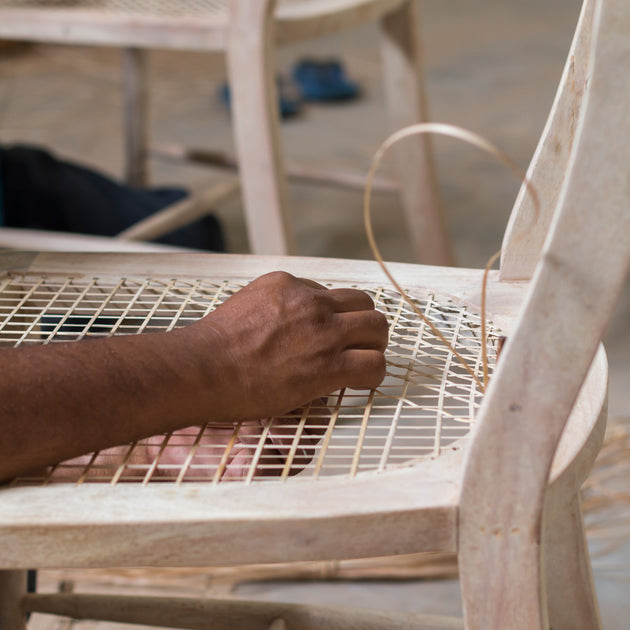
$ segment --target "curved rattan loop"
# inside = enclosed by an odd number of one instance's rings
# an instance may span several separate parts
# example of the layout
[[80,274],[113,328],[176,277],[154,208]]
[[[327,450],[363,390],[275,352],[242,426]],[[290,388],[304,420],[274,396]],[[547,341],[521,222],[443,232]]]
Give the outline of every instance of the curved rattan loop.
[[390,281],[432,331],[453,353],[476,382],[482,392],[486,389],[488,378],[488,364],[486,344],[486,323],[485,316],[487,279],[489,271],[501,253],[500,249],[491,257],[486,265],[483,278],[481,302],[481,330],[483,377],[483,384],[464,358],[416,306],[390,272],[385,263],[375,240],[371,218],[371,195],[374,176],[386,152],[395,144],[403,139],[414,135],[435,134],[449,137],[463,141],[476,147],[491,155],[511,170],[524,184],[533,201],[535,212],[533,222],[540,213],[539,197],[533,185],[523,170],[506,154],[480,135],[455,125],[435,122],[425,122],[405,127],[391,134],[381,145],[374,155],[366,182],[363,207],[366,234],[374,257]]

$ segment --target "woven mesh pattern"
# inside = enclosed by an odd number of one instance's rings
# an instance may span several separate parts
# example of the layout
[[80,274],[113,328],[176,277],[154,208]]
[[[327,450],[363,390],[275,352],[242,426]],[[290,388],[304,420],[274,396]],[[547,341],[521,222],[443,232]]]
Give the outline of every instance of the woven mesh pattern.
[[139,14],[177,17],[227,15],[229,0],[0,0],[0,7],[11,8],[42,9],[70,9],[85,10],[103,13]]
[[[379,287],[361,287],[371,295],[378,309],[387,315],[390,325],[390,343],[386,352],[387,376],[379,388],[373,391],[341,390],[283,417],[221,426],[193,427],[72,460],[18,483],[40,484],[58,481],[93,482],[163,482],[240,480],[249,483],[256,480],[285,479],[297,475],[317,478],[332,475],[354,476],[362,472],[378,471],[425,457],[434,457],[467,435],[482,397],[472,377],[396,291]],[[193,323],[244,285],[240,282],[159,278],[65,277],[15,274],[0,280],[0,347],[55,343],[91,337],[164,331]],[[477,372],[481,372],[480,316],[466,306],[428,292],[413,300]],[[488,340],[490,367],[495,363],[498,332],[490,322]]]
[[[67,10],[72,9],[111,14],[135,14],[176,17],[220,17],[227,16],[230,0],[0,0],[0,8],[51,9],[60,9]],[[307,4],[309,0],[278,0],[278,6]]]

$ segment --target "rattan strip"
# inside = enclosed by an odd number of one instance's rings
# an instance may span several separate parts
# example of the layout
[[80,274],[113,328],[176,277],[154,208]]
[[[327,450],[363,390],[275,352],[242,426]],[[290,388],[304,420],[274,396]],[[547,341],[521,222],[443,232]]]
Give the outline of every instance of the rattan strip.
[[291,442],[291,446],[284,465],[281,476],[281,480],[286,480],[290,474],[298,448],[300,448],[300,441],[302,437],[308,416],[313,403],[309,403],[304,409],[301,415],[300,421],[294,436]]
[[[92,280],[78,295],[70,307],[55,326],[43,343],[45,345],[49,343],[66,323],[70,315],[81,303],[90,290],[94,287],[95,280]],[[54,299],[53,300],[57,298],[63,289],[59,289]],[[83,333],[78,337],[81,338],[84,333]],[[112,333],[116,333],[115,329]]]
[[331,440],[339,415],[343,398],[346,391],[344,387],[337,395],[335,404],[333,408],[320,451],[314,473],[314,478],[319,478],[322,470],[324,460],[327,455]]
[[[385,443],[379,464],[379,472],[382,472],[385,468],[387,460],[391,451],[392,444],[402,408],[402,402],[406,395],[409,383],[409,379],[411,370],[410,364],[407,368],[405,381],[401,392],[401,396],[396,406],[389,429],[387,439]],[[396,326],[399,322],[403,306],[405,302],[401,300],[399,304],[392,322],[392,326]],[[422,332],[416,337],[412,359],[415,360],[418,350],[419,343],[422,336]],[[426,322],[422,321],[420,327],[422,331]]]
[[[368,470],[382,470],[422,458],[435,456],[467,435],[482,397],[471,376],[452,359],[452,352],[444,346],[397,292],[388,289],[364,287],[390,322],[390,343],[386,354],[388,374],[380,387],[371,392],[343,390],[282,418],[218,427],[195,427],[64,462],[46,472],[18,481],[33,484],[72,480],[79,483],[166,482],[242,480],[247,483],[270,478],[288,479],[296,474],[316,478],[332,475],[354,476]],[[86,337],[171,330],[199,319],[244,285],[240,282],[154,278],[83,278],[16,275],[0,283],[0,346],[71,341]],[[413,299],[429,319],[479,371],[481,350],[479,315],[463,305],[428,293]],[[498,333],[490,326],[491,339],[495,345]]]
[[177,484],[181,484],[186,475],[189,469],[193,459],[201,441],[202,437],[208,426],[207,423],[200,427],[196,437],[195,441],[191,447],[189,452],[185,460],[177,477],[176,482]]
[[128,465],[130,461],[132,454],[137,446],[137,442],[134,442],[129,445],[124,457],[117,468],[111,480],[111,485],[116,485],[122,476],[125,469]]
[[[433,456],[436,457],[440,454],[442,430],[444,413],[444,402],[446,394],[446,388],[448,384],[448,377],[454,358],[454,354],[451,348],[447,348],[448,353],[446,359],[443,371],[442,372],[440,386],[440,393],[438,401],[438,407],[436,411],[436,427],[434,437]],[[458,336],[461,321],[458,317],[457,326],[454,332],[454,337]],[[433,309],[434,303],[432,299],[429,307]]]
[[222,478],[228,462],[229,456],[233,449],[244,422],[236,422],[229,441],[224,450],[219,465],[213,478],[213,483],[217,484]]

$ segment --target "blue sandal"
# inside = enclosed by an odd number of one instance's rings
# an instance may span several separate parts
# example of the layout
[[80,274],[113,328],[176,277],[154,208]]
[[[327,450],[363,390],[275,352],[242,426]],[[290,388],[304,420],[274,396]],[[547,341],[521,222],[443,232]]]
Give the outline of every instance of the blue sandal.
[[306,58],[296,63],[293,69],[292,75],[295,82],[299,88],[303,98],[309,101],[330,101],[349,100],[359,96],[360,90],[358,83],[348,78],[343,65],[341,61],[335,59],[325,60],[319,60]]

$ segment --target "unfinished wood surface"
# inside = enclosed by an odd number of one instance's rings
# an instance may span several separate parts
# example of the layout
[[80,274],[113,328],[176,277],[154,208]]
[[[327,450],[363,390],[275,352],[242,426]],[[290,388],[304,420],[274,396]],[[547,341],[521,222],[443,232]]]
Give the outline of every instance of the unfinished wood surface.
[[555,514],[551,517],[546,515],[544,541],[545,582],[546,586],[550,628],[561,630],[590,630],[601,626],[589,558],[582,513],[579,497],[575,497],[572,501],[562,506],[557,506]]
[[[333,187],[354,189],[363,192],[366,184],[366,173],[318,168],[292,161],[284,167],[287,179],[306,183],[327,185]],[[223,170],[236,171],[238,167],[238,163],[234,155],[227,152],[185,147],[181,145],[173,144],[152,146],[149,152],[154,156],[177,162],[189,162],[195,164],[200,164]],[[388,193],[398,193],[400,188],[397,182],[387,177],[380,177],[373,180],[372,187],[375,192]]]
[[[441,449],[440,457],[428,457],[411,466],[359,474],[354,479],[331,477],[311,480],[307,477],[265,482],[259,485],[190,483],[164,495],[164,484],[148,485],[129,483],[120,485],[84,484],[78,487],[59,484],[7,488],[0,495],[0,528],[7,545],[3,551],[1,564],[12,567],[17,561],[36,566],[136,565],[147,561],[182,565],[346,557],[411,552],[426,548],[453,552],[456,547],[456,511],[462,456],[461,448]],[[379,287],[382,273],[375,263],[316,259],[207,255],[167,256],[118,256],[114,259],[88,254],[65,255],[43,254],[36,256],[5,254],[0,257],[1,266],[12,269],[14,282],[26,282],[15,277],[21,272],[36,274],[44,272],[48,282],[81,269],[78,295],[91,284],[91,274],[117,282],[116,276],[133,280],[142,274],[173,288],[172,278],[180,278],[184,286],[195,286],[194,278],[220,279],[227,277],[244,280],[273,269],[282,269],[326,283]],[[481,271],[394,264],[393,271],[412,294],[422,295],[421,286],[440,286],[451,301],[450,310],[459,302],[473,306],[480,301]],[[509,335],[526,286],[522,283],[500,283],[493,272],[488,293],[488,316]],[[557,464],[557,476],[577,477],[573,463],[593,433],[591,408],[585,405],[578,410],[569,441],[576,443],[562,451],[565,459]],[[74,545],[78,532],[89,524],[91,544],[88,549]],[[226,530],[251,543],[228,547],[224,539]],[[605,364],[596,365],[595,389],[605,386]],[[391,537],[383,524],[391,519],[391,513],[397,514],[397,537]],[[182,537],[176,560],[171,533],[176,525]],[[53,549],[46,543],[52,530],[60,541]],[[129,287],[126,294],[140,305],[137,288]],[[14,519],[31,526],[22,531],[13,529]],[[283,520],[294,523],[279,535],[279,525]],[[87,501],[94,504],[88,515],[81,510]],[[21,328],[28,335],[35,330],[33,323]],[[74,520],[77,508],[84,513],[79,523]],[[43,507],[53,502],[55,511]],[[336,530],[343,521],[343,535]],[[373,532],[382,532],[377,542]],[[137,525],[129,529],[129,518]],[[153,313],[150,303],[143,307]],[[232,511],[238,505],[238,518]]]
[[[619,65],[630,54],[625,29],[629,18],[627,2],[610,0],[598,2],[595,9],[591,77],[557,211],[517,332],[510,339],[489,390],[473,442],[469,450],[460,507],[460,568],[466,619],[470,627],[505,628],[548,628],[548,620],[544,587],[543,506],[551,464],[562,430],[610,317],[630,263],[630,216],[627,210],[627,180],[622,166],[630,160],[625,102],[622,97],[630,88],[630,81]],[[496,577],[490,592],[485,578],[478,572],[479,565]],[[510,588],[517,575],[520,588]],[[550,326],[550,314],[556,324]]]
[[128,242],[114,238],[83,234],[18,228],[0,227],[0,248],[4,249],[29,251],[98,252],[145,252],[164,253],[189,252],[194,250],[165,244],[144,242]]
[[275,0],[264,0],[254,3],[243,0],[232,0],[227,60],[230,85],[235,142],[251,251],[260,254],[294,254],[293,233],[289,211],[283,161],[280,149],[278,99],[274,64],[272,55],[274,22],[272,18]]
[[[346,518],[341,513],[333,514],[340,508],[345,515],[349,506],[375,493],[383,495],[382,500],[367,510],[358,508],[363,514],[347,532],[348,539],[341,554],[365,555],[367,539],[359,531],[383,531],[384,553],[399,553],[418,544],[418,518],[424,519],[414,507],[419,501],[428,507],[426,533],[438,548],[453,549],[454,515],[453,508],[457,484],[448,480],[460,465],[459,449],[443,449],[443,457],[426,459],[421,477],[415,467],[404,466],[387,474],[381,474],[378,460],[371,474],[359,472],[350,486],[342,479],[321,477],[313,482],[299,478],[265,482],[259,486],[188,484],[160,504],[158,511],[166,519],[155,528],[151,524],[152,534],[147,538],[148,531],[139,525],[132,530],[117,521],[128,509],[128,500],[138,507],[134,519],[148,517],[152,521],[163,485],[133,488],[135,484],[108,486],[84,484],[78,488],[64,484],[23,488],[31,497],[25,502],[33,507],[52,498],[51,491],[58,496],[53,501],[69,510],[64,517],[65,508],[56,511],[54,530],[69,542],[74,539],[73,511],[87,500],[95,500],[95,510],[88,515],[95,525],[101,522],[101,527],[91,527],[90,559],[79,558],[85,552],[60,545],[58,555],[46,546],[46,536],[39,538],[40,528],[33,528],[28,540],[14,537],[11,531],[3,530],[12,541],[7,547],[16,560],[26,552],[34,564],[51,566],[61,561],[79,566],[105,562],[129,565],[137,564],[150,545],[155,555],[163,552],[172,558],[173,543],[161,545],[155,543],[164,537],[170,537],[175,517],[185,542],[181,564],[206,564],[223,558],[222,562],[252,562],[251,552],[256,554],[256,561],[273,561],[279,551],[286,560],[297,559],[304,553],[309,560],[318,557],[318,550],[337,555],[330,544],[333,538],[339,543],[339,534],[334,531],[333,521]],[[343,279],[344,284],[358,284],[367,288],[370,276],[380,284],[380,271],[374,263],[290,258],[253,258],[242,256],[179,256],[174,260],[170,257],[118,257],[114,260],[86,255],[67,256],[39,255],[30,266],[30,274],[44,269],[48,283],[62,270],[66,276],[69,270],[81,269],[77,296],[91,285],[90,272],[111,280],[118,271],[130,280],[140,270],[149,271],[155,282],[162,272],[164,283],[175,296],[185,285],[197,286],[185,278],[193,274],[224,282],[225,274],[246,280],[267,270],[281,268],[328,283]],[[428,274],[449,275],[449,300],[456,299],[457,283],[463,296],[473,297],[479,290],[479,273],[462,270],[454,274],[446,274],[438,268],[428,268]],[[9,524],[14,515],[34,525],[32,518],[38,519],[36,512],[24,513],[22,500],[10,507],[13,497],[17,502],[22,490],[8,488],[2,495],[3,512]],[[522,286],[518,284],[498,287],[502,295],[490,299],[493,310],[500,302],[509,315],[511,305],[516,306]],[[387,518],[392,510],[400,513],[399,526],[400,536],[393,541],[377,523]],[[297,519],[293,534],[285,531],[281,540],[274,542],[279,518],[283,512],[278,501],[286,505],[286,518]],[[224,544],[225,531],[240,532],[240,537],[256,543],[241,545],[241,552]],[[398,265],[419,296],[423,293],[413,287],[418,284],[417,267],[412,265]],[[230,504],[234,500],[242,504],[244,522],[230,524]],[[19,273],[22,258],[6,255],[15,272]],[[126,290],[130,298],[136,296],[136,310],[139,306],[137,285]],[[172,286],[173,272],[183,279],[181,287]],[[306,526],[306,511],[315,508],[310,526]],[[305,536],[310,529],[318,534],[305,545]],[[268,522],[255,524],[254,514],[258,509],[261,518]],[[50,510],[39,509],[46,521],[51,515]],[[447,303],[448,310],[455,312],[456,301]],[[23,328],[24,332],[37,330],[33,323]],[[286,543],[294,536],[296,540],[295,549]],[[125,311],[126,327],[132,313]],[[402,308],[394,303],[393,316]],[[58,289],[52,288],[52,296],[60,296]],[[95,305],[101,316],[111,317]],[[223,495],[226,501],[226,512],[221,507]],[[48,312],[48,307],[40,305],[39,311]],[[501,321],[507,323],[509,316],[504,313]],[[142,307],[153,313],[150,303]],[[317,492],[319,499],[313,502],[313,491]],[[350,429],[340,425],[342,434]],[[15,279],[18,285],[27,279]],[[428,454],[433,454],[430,440]],[[31,292],[27,301],[36,297]],[[209,522],[216,518],[216,527]],[[385,483],[381,492],[376,488]],[[197,316],[204,313],[197,308]],[[129,492],[136,495],[133,501]]]
[[550,113],[527,173],[539,196],[540,212],[539,217],[525,186],[521,187],[514,205],[502,245],[501,276],[506,280],[526,280],[531,278],[541,253],[568,169],[569,161],[578,130],[581,112],[591,71],[589,61],[591,53],[591,40],[595,2],[589,1],[583,3],[573,40]]
[[[398,145],[395,149],[404,210],[417,261],[425,264],[454,265],[452,247],[441,208],[434,164],[430,147],[430,141],[427,136],[416,136]],[[390,130],[394,132],[405,126],[425,121],[429,118],[425,92],[423,86],[423,70],[420,46],[418,6],[416,2],[405,2],[395,11],[383,17],[381,25],[382,53],[384,68],[384,77]]]
[[[186,2],[155,0],[137,0],[133,3],[122,0],[97,0],[90,2],[69,3],[62,0],[0,0],[0,34],[3,39],[26,41],[39,41],[123,47],[161,48],[179,50],[225,50],[227,44],[230,4],[230,0],[190,0]],[[368,21],[374,21],[406,0],[277,0],[277,8],[274,17],[278,25],[276,36],[279,43],[287,43],[311,37],[317,37],[344,30]]]
[[236,194],[240,189],[239,181],[235,178],[229,178],[213,187],[191,195],[182,200],[152,214],[119,233],[116,239],[138,241],[155,239],[196,221],[212,212],[216,204],[222,202]]

